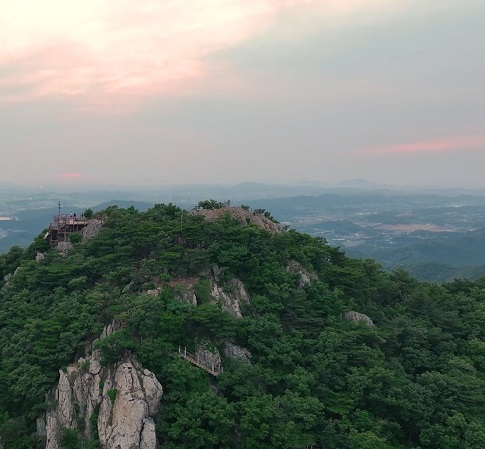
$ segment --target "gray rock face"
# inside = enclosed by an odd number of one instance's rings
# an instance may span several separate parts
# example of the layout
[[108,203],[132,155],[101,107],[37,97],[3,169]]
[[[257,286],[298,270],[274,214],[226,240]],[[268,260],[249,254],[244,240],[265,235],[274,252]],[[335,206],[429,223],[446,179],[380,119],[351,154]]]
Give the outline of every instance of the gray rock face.
[[224,346],[223,351],[224,356],[230,358],[237,359],[241,361],[246,364],[251,364],[251,356],[252,358],[251,352],[247,349],[233,344],[228,342],[226,342]]
[[311,280],[311,279],[307,274],[302,272],[300,275],[299,289],[301,289],[305,287],[306,285],[310,284]]
[[218,371],[221,365],[221,357],[217,349],[211,351],[207,349],[202,346],[197,347],[196,356],[197,361],[202,365],[213,370]]
[[190,304],[197,307],[198,301],[195,292],[196,288],[194,287],[200,282],[200,277],[183,277],[173,279],[169,284],[169,286],[177,288],[174,292],[175,298],[180,301]]
[[[38,418],[36,421],[36,434],[42,438],[46,438],[47,435],[46,430],[46,423],[44,419],[42,418]],[[1,445],[0,448],[1,449]]]
[[142,389],[145,394],[145,399],[148,405],[148,412],[150,416],[154,416],[159,412],[160,402],[163,392],[162,388],[158,380],[152,372],[146,369],[143,370],[142,385]]
[[220,268],[216,265],[215,264],[212,268],[212,271],[215,281],[218,282],[220,281]]
[[351,321],[355,323],[358,323],[362,321],[366,323],[366,324],[370,326],[374,326],[374,324],[372,320],[366,315],[358,312],[352,311],[345,313],[342,317],[344,320]]
[[[218,284],[220,281],[220,269],[216,266],[212,266],[212,273],[207,273],[210,280],[210,295],[214,301],[220,304],[222,310],[226,311],[236,318],[242,318],[241,303],[250,303],[250,298],[242,282],[237,279],[233,279],[222,286]],[[196,306],[201,302],[197,298],[195,286],[201,278],[183,278],[175,280],[172,285],[179,287],[179,292],[175,295],[177,300]]]
[[222,310],[226,311],[236,318],[242,318],[241,303],[249,303],[250,299],[243,283],[237,279],[231,279],[225,287],[221,287],[217,283],[213,281],[211,287],[211,296],[219,302],[220,302]]
[[293,260],[291,260],[286,267],[286,271],[288,272],[299,273],[300,277],[298,288],[303,289],[306,285],[310,284],[312,280],[318,279],[317,275],[309,272],[303,268],[301,264]]
[[36,254],[35,261],[37,262],[41,262],[39,261],[44,260],[45,256],[45,254],[41,252],[37,252]]
[[180,294],[177,295],[178,300],[190,304],[194,306],[197,306],[197,298],[193,290],[190,289],[182,291]]
[[143,429],[141,433],[139,449],[151,449],[158,446],[155,430],[155,424],[152,418],[148,418],[143,421]]
[[68,241],[62,241],[57,243],[57,249],[62,256],[67,256],[68,251],[73,247],[72,243]]
[[101,339],[110,336],[115,332],[121,329],[121,327],[119,323],[115,321],[112,321],[112,323],[104,327],[104,328],[100,337]]
[[252,224],[260,227],[272,234],[279,234],[283,232],[285,228],[280,224],[272,221],[262,214],[247,210],[240,207],[232,207],[228,206],[218,209],[198,209],[190,212],[191,215],[197,215],[202,216],[209,221],[215,221],[224,214],[228,214],[233,218],[239,221],[243,225]]
[[102,220],[98,219],[92,219],[87,226],[82,229],[81,234],[81,238],[82,242],[84,242],[95,236],[99,233],[101,229],[103,224]]
[[[147,370],[141,370],[131,359],[118,365],[115,370],[114,377],[105,382],[103,389],[103,397],[99,413],[98,428],[100,442],[103,448],[110,449],[138,449],[142,447],[149,449],[155,449],[157,445],[154,422],[150,414],[150,408],[153,416],[157,413],[159,404],[162,394],[162,387],[151,372]],[[117,392],[114,401],[109,396],[108,391]]]
[[132,279],[127,285],[123,288],[122,293],[127,293],[131,291],[135,283]]
[[[81,438],[91,440],[95,430],[91,426],[93,416],[97,416],[97,429],[101,447],[108,449],[158,449],[155,429],[154,418],[158,412],[163,389],[153,373],[141,367],[133,356],[128,356],[118,364],[102,367],[101,362],[101,354],[96,350],[85,358],[80,358],[77,363],[69,366],[66,371],[60,371],[59,382],[53,393],[56,404],[55,408],[48,410],[45,417],[45,430],[41,419],[37,424],[39,430],[46,435],[46,449],[60,449],[59,434],[62,428],[77,429]],[[119,327],[115,322],[103,329],[102,338],[112,334]]]
[[58,424],[66,428],[73,428],[73,412],[74,406],[72,398],[73,394],[69,380],[66,374],[61,370],[59,372],[60,376],[59,378],[58,387],[56,391],[56,400],[58,404],[57,412]]

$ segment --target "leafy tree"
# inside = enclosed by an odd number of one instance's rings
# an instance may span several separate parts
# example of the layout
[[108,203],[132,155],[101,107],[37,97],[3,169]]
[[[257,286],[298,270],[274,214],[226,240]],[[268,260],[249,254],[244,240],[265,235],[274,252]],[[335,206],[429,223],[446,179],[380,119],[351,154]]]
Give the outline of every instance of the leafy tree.
[[92,209],[89,208],[85,210],[83,214],[85,218],[90,219],[93,217],[94,213]]

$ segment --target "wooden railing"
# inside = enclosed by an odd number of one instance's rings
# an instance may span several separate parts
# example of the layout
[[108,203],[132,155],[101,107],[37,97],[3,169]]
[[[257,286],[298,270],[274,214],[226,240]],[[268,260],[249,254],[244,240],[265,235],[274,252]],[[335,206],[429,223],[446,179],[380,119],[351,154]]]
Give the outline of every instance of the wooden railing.
[[88,224],[89,220],[82,215],[78,216],[73,214],[64,214],[60,215],[54,216],[51,225],[54,228],[60,229],[61,228],[70,225],[84,226]]
[[220,363],[214,363],[208,364],[203,362],[197,354],[195,354],[188,352],[186,347],[179,346],[178,352],[179,356],[183,358],[191,363],[196,366],[204,370],[214,376],[218,376],[223,372],[223,368]]

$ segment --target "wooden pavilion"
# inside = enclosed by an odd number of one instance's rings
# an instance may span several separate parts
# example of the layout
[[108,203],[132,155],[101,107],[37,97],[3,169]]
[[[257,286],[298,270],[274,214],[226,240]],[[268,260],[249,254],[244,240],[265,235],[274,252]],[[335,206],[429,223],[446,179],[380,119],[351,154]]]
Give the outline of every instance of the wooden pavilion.
[[78,233],[89,224],[90,220],[86,218],[82,215],[78,216],[75,214],[59,214],[53,217],[53,221],[50,223],[48,232],[46,234],[45,238],[48,238],[51,245],[55,245],[60,242],[69,241],[69,236],[73,234]]

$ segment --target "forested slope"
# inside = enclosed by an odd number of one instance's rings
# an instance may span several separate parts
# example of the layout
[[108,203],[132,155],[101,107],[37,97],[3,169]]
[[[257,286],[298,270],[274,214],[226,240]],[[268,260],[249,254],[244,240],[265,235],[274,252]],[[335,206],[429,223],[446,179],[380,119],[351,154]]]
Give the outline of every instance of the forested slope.
[[[99,343],[106,364],[117,361],[127,350],[156,375],[164,390],[156,431],[162,448],[276,448],[387,449],[396,448],[447,449],[485,448],[485,281],[458,281],[440,286],[413,280],[402,270],[387,275],[373,260],[352,260],[322,240],[292,231],[272,235],[253,224],[245,225],[225,214],[212,223],[171,205],[157,205],[146,212],[112,207],[104,211],[107,220],[101,232],[86,242],[76,243],[66,256],[47,247],[40,235],[26,251],[17,247],[0,257],[0,383],[0,439],[6,449],[43,447],[43,442],[35,434],[35,420],[49,406],[44,399],[55,383],[60,370],[84,353],[86,342],[93,340],[114,317],[124,328]],[[194,351],[199,345],[223,353],[227,343],[250,351],[250,361],[223,356],[224,372],[217,378],[175,356],[180,345]],[[214,279],[229,295],[239,279],[249,294],[250,302],[241,304],[242,319],[225,311],[210,295]],[[368,315],[375,325],[341,319],[350,310]],[[92,441],[65,440],[65,448],[99,447],[94,434]],[[195,294],[196,305],[183,299],[188,283]],[[45,252],[45,259],[35,262],[37,252]]]

